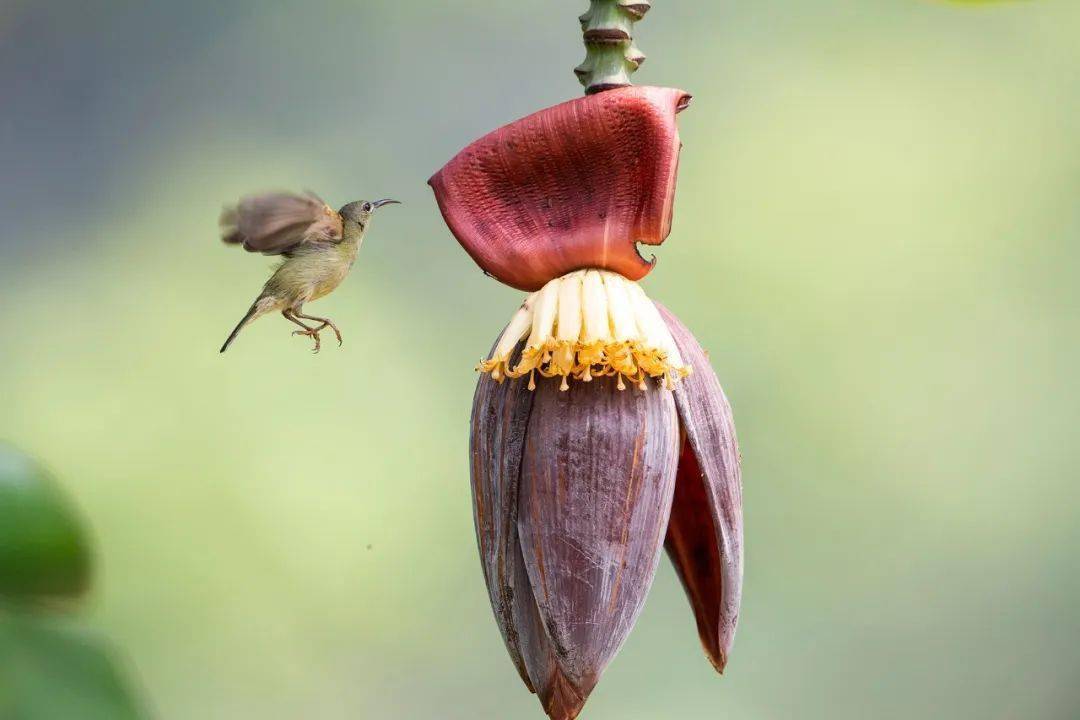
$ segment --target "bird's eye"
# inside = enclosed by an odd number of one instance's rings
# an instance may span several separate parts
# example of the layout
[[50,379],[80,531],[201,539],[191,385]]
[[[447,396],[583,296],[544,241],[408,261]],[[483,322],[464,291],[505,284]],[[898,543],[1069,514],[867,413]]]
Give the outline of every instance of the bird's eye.
[[369,202],[365,202],[362,206],[362,210],[365,212],[371,212],[373,209],[373,205]]

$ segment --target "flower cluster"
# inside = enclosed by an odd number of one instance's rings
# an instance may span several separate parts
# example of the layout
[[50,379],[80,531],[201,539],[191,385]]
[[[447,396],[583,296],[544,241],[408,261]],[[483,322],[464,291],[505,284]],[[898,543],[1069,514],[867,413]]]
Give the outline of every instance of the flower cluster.
[[[477,370],[490,374],[497,381],[529,375],[529,390],[535,390],[535,375],[561,378],[560,390],[569,390],[568,377],[589,383],[594,377],[616,376],[618,390],[625,390],[624,378],[644,390],[646,377],[659,378],[667,389],[673,389],[678,381],[692,370],[683,360],[668,329],[655,306],[638,284],[610,271],[590,269],[575,271],[550,281],[540,290],[528,296],[501,335],[490,358],[481,362]],[[517,362],[513,364],[513,352],[518,343],[528,338]]]

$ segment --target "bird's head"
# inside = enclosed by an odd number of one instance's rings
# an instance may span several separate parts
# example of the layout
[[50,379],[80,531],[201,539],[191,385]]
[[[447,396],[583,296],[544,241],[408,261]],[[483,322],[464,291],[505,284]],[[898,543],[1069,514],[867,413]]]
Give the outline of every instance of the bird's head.
[[383,199],[375,201],[358,201],[352,202],[342,207],[339,212],[344,220],[354,222],[363,227],[367,225],[371,217],[377,209],[385,205],[392,204],[400,204],[399,201],[391,199]]

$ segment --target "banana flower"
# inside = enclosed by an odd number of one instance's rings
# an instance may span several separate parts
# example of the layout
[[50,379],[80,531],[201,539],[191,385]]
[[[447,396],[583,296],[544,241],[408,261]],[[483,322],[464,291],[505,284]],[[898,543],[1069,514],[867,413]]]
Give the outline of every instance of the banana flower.
[[691,97],[680,89],[626,86],[566,102],[500,128],[465,148],[430,180],[445,221],[462,246],[487,274],[528,294],[482,362],[471,417],[470,461],[475,523],[484,576],[497,623],[519,674],[553,720],[574,719],[638,617],[665,547],[686,591],[705,653],[718,672],[726,665],[739,614],[743,568],[743,546],[740,459],[730,407],[705,353],[689,330],[669,310],[649,299],[638,283],[656,264],[638,254],[638,244],[660,245],[670,232],[680,142],[675,118]]

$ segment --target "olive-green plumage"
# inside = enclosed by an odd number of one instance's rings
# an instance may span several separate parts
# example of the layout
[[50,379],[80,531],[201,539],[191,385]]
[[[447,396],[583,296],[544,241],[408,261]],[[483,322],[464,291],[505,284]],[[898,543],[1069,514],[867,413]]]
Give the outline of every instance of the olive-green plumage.
[[[228,244],[242,244],[248,251],[285,257],[244,317],[228,337],[220,351],[225,352],[243,328],[262,315],[276,311],[301,328],[292,334],[312,337],[315,353],[321,348],[320,331],[330,327],[341,344],[342,334],[330,319],[303,314],[304,305],[325,296],[337,288],[349,273],[374,213],[381,206],[398,202],[394,200],[352,202],[335,212],[313,195],[268,194],[243,199],[235,208],[227,209],[222,216],[223,240]],[[309,326],[304,320],[315,322],[317,326]]]

